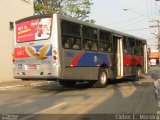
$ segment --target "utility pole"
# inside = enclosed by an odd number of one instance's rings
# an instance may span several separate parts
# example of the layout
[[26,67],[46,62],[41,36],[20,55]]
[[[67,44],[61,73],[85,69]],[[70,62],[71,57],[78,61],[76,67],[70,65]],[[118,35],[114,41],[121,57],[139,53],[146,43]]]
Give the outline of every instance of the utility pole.
[[[160,21],[158,19],[157,21],[158,32],[157,36],[158,42],[158,49],[160,52]],[[156,2],[160,1],[160,0],[155,0]],[[160,56],[159,59],[160,61]]]
[[158,48],[159,51],[160,49],[160,21],[158,20],[154,20],[149,22],[156,22],[157,25],[153,26],[149,26],[152,27],[157,27],[157,31],[158,29],[157,33],[158,31],[157,36]]
[[[158,29],[157,28],[158,32],[157,30],[158,34],[157,32],[157,38],[158,42],[157,40],[158,44],[158,51],[160,52],[160,21],[159,20],[155,20],[153,21],[149,21],[152,22],[156,22],[157,25],[153,26],[149,26],[152,27],[157,27]],[[160,63],[160,53],[159,55],[158,60],[159,58],[159,65]]]
[[158,32],[157,36],[158,42],[158,50],[160,50],[160,21],[158,19],[157,21]]

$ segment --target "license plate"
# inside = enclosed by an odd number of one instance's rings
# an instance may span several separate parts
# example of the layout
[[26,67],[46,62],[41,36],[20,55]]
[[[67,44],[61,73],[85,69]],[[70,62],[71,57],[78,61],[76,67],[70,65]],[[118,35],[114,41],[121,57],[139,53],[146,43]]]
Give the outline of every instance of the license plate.
[[38,65],[34,64],[30,64],[32,65],[28,65],[28,69],[31,70],[37,70],[38,69]]

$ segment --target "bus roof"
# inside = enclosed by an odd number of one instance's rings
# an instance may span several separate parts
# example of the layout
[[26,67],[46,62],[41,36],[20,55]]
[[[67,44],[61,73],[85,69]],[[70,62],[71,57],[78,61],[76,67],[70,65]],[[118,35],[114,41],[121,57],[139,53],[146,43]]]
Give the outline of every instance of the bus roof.
[[54,15],[52,14],[44,14],[42,15],[37,15],[31,16],[24,18],[21,19],[16,21],[15,23],[17,24],[24,21],[30,20],[36,18],[51,17]]
[[101,25],[97,25],[92,23],[88,23],[81,20],[76,19],[71,17],[60,14],[58,14],[61,18],[67,20],[71,21],[85,25],[92,27],[94,27],[100,29],[105,30],[109,32],[111,32],[118,35],[123,36],[121,35],[128,37],[130,37],[141,40],[145,42],[146,40],[146,39],[134,36],[135,35],[132,35],[118,31],[110,28],[99,26]]
[[53,15],[54,14],[61,18],[65,20],[71,21],[76,23],[80,23],[80,24],[92,27],[103,30],[110,32],[113,34],[120,36],[124,36],[134,38],[139,40],[143,40],[141,41],[146,42],[146,39],[134,36],[135,35],[132,35],[122,32],[109,28],[100,26],[101,25],[97,25],[92,23],[88,23],[81,20],[79,20],[75,18],[60,14],[61,13],[54,13],[52,14],[45,14],[41,15],[43,14],[39,15],[36,15],[24,18],[19,20],[15,22],[16,24],[24,21],[36,18],[48,17],[52,17]]

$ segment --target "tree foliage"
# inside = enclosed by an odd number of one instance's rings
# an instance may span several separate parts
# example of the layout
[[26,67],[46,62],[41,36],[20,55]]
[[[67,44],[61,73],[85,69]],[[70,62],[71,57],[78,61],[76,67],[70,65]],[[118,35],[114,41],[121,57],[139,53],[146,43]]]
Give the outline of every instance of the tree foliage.
[[34,4],[35,14],[48,14],[56,12],[59,13],[69,16],[74,17],[78,19],[83,20],[89,22],[93,22],[91,23],[95,22],[94,20],[90,19],[89,18],[88,20],[91,9],[92,4],[93,6],[92,0],[35,0]]

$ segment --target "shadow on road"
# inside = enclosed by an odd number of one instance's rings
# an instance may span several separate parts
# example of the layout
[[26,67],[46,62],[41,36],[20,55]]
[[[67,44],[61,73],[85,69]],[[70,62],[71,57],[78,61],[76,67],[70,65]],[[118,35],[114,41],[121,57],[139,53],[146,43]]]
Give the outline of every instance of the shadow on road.
[[[109,115],[115,115],[116,113],[121,114],[146,113],[155,114],[156,110],[157,102],[154,98],[153,91],[152,81],[146,80],[146,77],[140,77],[138,81],[135,81],[131,78],[127,78],[119,80],[115,80],[109,81],[108,87],[100,89],[90,87],[87,83],[79,83],[74,87],[65,87],[61,86],[58,82],[51,82],[50,84],[41,86],[37,86],[30,88],[22,89],[21,91],[17,91],[13,95],[13,92],[8,94],[3,95],[1,99],[4,102],[0,104],[0,112],[11,113],[25,113],[23,114],[31,113],[35,113],[42,110],[50,108],[51,106],[55,106],[61,103],[67,102],[67,104],[56,109],[53,108],[52,112],[51,112],[51,116],[44,116],[45,119],[52,119],[56,117],[56,116],[52,116],[52,113],[62,114],[56,118],[69,120],[73,118],[79,118],[79,120],[95,118],[99,119],[101,117],[105,119]],[[43,118],[43,116],[38,115],[38,120]],[[103,114],[97,117],[92,115]],[[7,97],[9,96],[5,101],[3,99]],[[93,114],[90,116],[86,115],[88,114]],[[76,114],[79,115],[80,116],[76,116]],[[111,118],[115,116],[111,116]]]
[[[77,84],[71,87],[62,86],[57,82],[51,82],[47,85],[40,86],[34,87],[41,90],[50,91],[56,91],[57,93],[62,92],[68,91],[81,90],[89,89],[93,88],[98,89],[106,89],[104,88],[96,88],[93,86],[92,86],[87,82],[77,82]],[[135,82],[137,81],[144,80],[144,77],[141,76],[137,79],[139,80],[135,80],[133,77],[129,77],[121,79],[117,79],[109,80],[107,85],[106,87],[113,85],[117,85],[122,83],[126,83],[130,82],[136,84]]]

